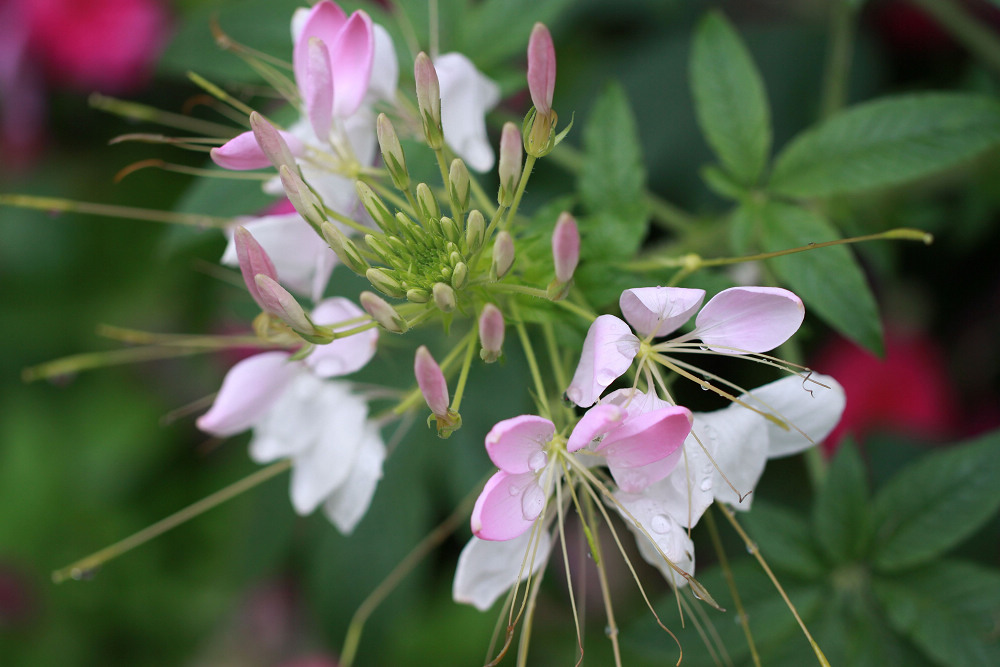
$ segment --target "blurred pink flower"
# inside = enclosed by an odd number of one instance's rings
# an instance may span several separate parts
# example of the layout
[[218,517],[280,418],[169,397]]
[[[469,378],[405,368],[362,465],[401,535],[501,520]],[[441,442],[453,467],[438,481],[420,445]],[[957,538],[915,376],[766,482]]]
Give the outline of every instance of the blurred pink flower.
[[920,334],[895,332],[886,333],[886,357],[882,359],[846,340],[838,338],[829,343],[818,356],[814,365],[838,379],[846,394],[847,403],[841,421],[824,442],[824,450],[829,454],[835,451],[842,439],[849,434],[862,441],[870,432],[881,430],[930,438],[944,438],[955,435],[958,422],[957,399],[953,381],[948,377],[942,352],[931,339]]
[[0,0],[0,142],[8,168],[23,166],[31,161],[44,143],[45,91],[50,86],[67,88],[82,92],[97,91],[118,94],[134,91],[149,79],[155,63],[167,41],[170,19],[163,0]]

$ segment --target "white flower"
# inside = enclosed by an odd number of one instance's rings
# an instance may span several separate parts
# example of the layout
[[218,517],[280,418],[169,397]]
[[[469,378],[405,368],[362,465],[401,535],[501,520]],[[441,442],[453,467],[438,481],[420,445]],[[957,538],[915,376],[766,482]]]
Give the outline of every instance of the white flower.
[[495,160],[495,155],[487,134],[485,115],[496,106],[500,99],[500,88],[495,82],[483,75],[467,57],[459,53],[446,53],[434,59],[434,67],[438,76],[441,100],[441,123],[445,141],[473,170],[485,172],[491,169]]

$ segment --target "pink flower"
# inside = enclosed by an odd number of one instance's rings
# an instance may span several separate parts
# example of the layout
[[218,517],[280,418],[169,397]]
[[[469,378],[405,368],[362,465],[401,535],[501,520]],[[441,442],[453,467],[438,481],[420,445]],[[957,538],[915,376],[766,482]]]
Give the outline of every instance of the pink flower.
[[528,65],[527,78],[530,96],[538,114],[544,116],[551,111],[556,75],[556,57],[552,38],[546,26],[536,22],[530,35],[527,53]]
[[[648,340],[670,334],[687,321],[699,308],[705,296],[704,290],[667,287],[649,287],[625,290],[620,299],[620,307],[627,323],[612,315],[600,315],[592,324],[585,339],[580,361],[566,394],[568,398],[582,407],[593,405],[608,386],[629,368],[644,344],[649,346],[643,355],[682,351],[693,348],[706,349],[719,354],[737,355],[766,352],[783,343],[798,329],[805,315],[801,300],[788,290],[765,287],[734,287],[718,293],[697,314],[695,330],[663,343],[651,344],[641,341],[631,329]],[[701,340],[701,345],[693,346],[693,340]]]
[[563,467],[563,458],[590,445],[600,436],[605,436],[593,448],[593,453],[604,458],[619,488],[636,491],[668,474],[677,460],[675,454],[691,428],[691,414],[686,408],[669,406],[626,421],[626,412],[615,405],[600,405],[585,413],[566,440],[556,435],[555,425],[549,420],[535,415],[525,415],[498,422],[486,437],[486,449],[491,459],[500,469],[486,484],[474,507],[471,522],[474,535],[484,540],[507,540],[515,538],[527,531],[542,514]]

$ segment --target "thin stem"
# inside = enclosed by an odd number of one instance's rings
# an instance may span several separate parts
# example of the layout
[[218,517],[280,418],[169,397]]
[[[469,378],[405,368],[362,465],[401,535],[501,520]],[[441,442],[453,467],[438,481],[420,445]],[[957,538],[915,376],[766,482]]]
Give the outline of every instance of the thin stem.
[[485,283],[484,286],[493,291],[507,292],[531,296],[548,300],[548,296],[546,290],[522,285],[518,285],[507,283],[498,283]]
[[470,335],[466,347],[466,351],[456,388],[454,398],[450,409],[457,413],[460,411],[460,407],[473,358],[473,354],[475,350],[478,336]]
[[845,106],[851,65],[854,28],[854,14],[851,1],[845,0],[833,0],[831,7],[830,40],[827,53],[822,100],[820,114],[822,118],[830,117]]
[[[591,543],[591,547],[596,551],[595,558],[595,566],[597,570],[607,622],[607,635],[612,644],[616,667],[622,666],[619,642],[619,632],[614,613],[606,571],[606,563],[600,545],[599,525],[593,521],[592,528],[594,538]],[[590,503],[588,507],[589,512],[593,514],[593,500],[588,496]]]
[[562,388],[568,387],[569,383],[559,350],[558,343],[556,340],[554,329],[551,321],[545,321],[542,325],[543,332],[551,365],[557,386],[557,387]]
[[526,157],[522,172],[514,198],[506,218],[504,226],[506,228],[512,223],[516,215],[521,200],[532,171],[536,158],[530,154]]
[[394,568],[360,605],[352,618],[347,630],[339,664],[343,667],[350,667],[353,663],[365,624],[371,615],[385,599],[426,556],[455,532],[469,513],[478,495],[478,489],[464,498],[455,511],[433,530],[401,561]]
[[515,321],[515,326],[534,381],[541,416],[551,419],[551,412],[543,380],[532,345],[518,307],[516,301],[512,301],[511,306]]
[[189,214],[149,209],[76,201],[67,199],[13,194],[0,194],[0,206],[8,206],[52,212],[68,212],[137,220],[188,225],[192,226],[221,228],[231,224],[231,218],[220,217],[197,214]]
[[739,535],[744,542],[747,548],[758,562],[774,586],[793,615],[808,641],[813,649],[819,663],[824,667],[830,667],[830,664],[822,651],[814,639],[778,580],[764,559],[757,544],[753,542],[736,520],[731,510],[722,503],[717,503],[721,511]]
[[89,105],[93,108],[133,120],[145,121],[213,137],[233,137],[240,131],[230,126],[203,120],[184,115],[162,111],[156,108],[134,102],[117,99],[93,92],[88,99]]
[[61,583],[68,579],[84,580],[93,574],[95,570],[105,563],[151,540],[262,483],[290,468],[291,462],[288,458],[273,464],[246,477],[165,518],[126,538],[53,573],[52,578],[55,583]]
[[761,661],[749,625],[748,617],[737,589],[735,580],[722,544],[715,520],[710,508],[704,515],[705,521],[713,546],[719,559],[719,564],[725,576],[729,590],[732,596],[738,617],[750,650],[753,662],[756,667],[761,667]]

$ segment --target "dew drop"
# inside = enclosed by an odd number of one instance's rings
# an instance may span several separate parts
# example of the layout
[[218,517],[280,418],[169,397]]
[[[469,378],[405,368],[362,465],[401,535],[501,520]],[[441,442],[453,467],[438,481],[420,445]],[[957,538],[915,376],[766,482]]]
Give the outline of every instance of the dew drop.
[[664,534],[668,533],[670,531],[671,527],[669,518],[663,514],[657,514],[651,518],[651,528],[655,533]]
[[756,543],[752,543],[747,544],[747,552],[752,555],[757,553],[758,549],[758,547]]
[[516,496],[520,494],[521,490],[519,487],[512,485],[508,487],[508,493],[512,496]]
[[95,578],[99,570],[98,566],[91,568],[74,568],[70,573],[71,578],[76,581],[89,581]]
[[547,465],[548,459],[547,455],[544,451],[538,450],[529,457],[528,466],[531,471],[536,473],[541,470]]
[[706,492],[710,490],[712,486],[712,478],[706,478],[701,481],[700,487],[701,491],[706,491]]
[[544,507],[545,501],[545,494],[541,488],[536,484],[532,484],[524,490],[522,497],[521,504],[523,518],[528,521],[533,521],[540,515]]
[[701,390],[706,391],[708,391],[708,386],[703,384],[700,385]]

